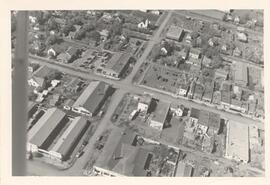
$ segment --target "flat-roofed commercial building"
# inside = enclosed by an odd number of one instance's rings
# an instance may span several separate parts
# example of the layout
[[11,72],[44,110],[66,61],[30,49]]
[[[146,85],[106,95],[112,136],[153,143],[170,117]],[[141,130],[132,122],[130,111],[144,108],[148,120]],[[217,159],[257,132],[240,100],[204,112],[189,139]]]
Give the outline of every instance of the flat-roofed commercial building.
[[159,101],[156,108],[150,121],[150,126],[159,130],[162,130],[167,118],[170,108],[170,103],[168,102],[163,101]]
[[97,160],[93,168],[94,172],[102,176],[147,176],[151,159],[152,157],[151,151],[145,148],[136,145],[137,139],[137,134],[127,129],[125,130],[121,128],[117,128],[112,130],[111,134],[110,134],[101,154]]
[[234,82],[239,85],[244,87],[248,85],[248,69],[247,65],[239,62],[235,62],[234,65]]
[[127,69],[128,69],[130,62],[131,55],[128,53],[115,53],[103,69],[103,74],[106,75],[116,78],[120,78]]
[[179,26],[171,25],[169,28],[169,29],[166,35],[167,38],[170,39],[174,40],[179,41],[181,40],[184,34],[184,30],[180,27]]
[[225,157],[231,159],[233,159],[237,161],[241,161],[245,163],[249,162],[249,129],[248,125],[230,120],[227,124],[227,131],[226,146],[226,150]]
[[39,151],[46,152],[48,148],[62,129],[66,124],[68,122],[68,118],[67,118],[65,113],[59,109],[55,108],[49,108],[45,113],[38,121],[29,131],[27,141],[28,139],[27,148],[28,151],[37,152]]
[[76,117],[71,123],[61,136],[53,147],[50,151],[50,154],[56,158],[56,159],[64,161],[68,159],[76,146],[84,134],[87,129],[89,125],[89,123],[85,118],[81,117]]
[[94,81],[90,83],[76,101],[73,105],[72,108],[73,111],[81,114],[89,116],[93,116],[97,114],[99,110],[102,106],[106,100],[106,99],[108,96],[109,91],[110,87],[109,85],[103,82],[99,81]]

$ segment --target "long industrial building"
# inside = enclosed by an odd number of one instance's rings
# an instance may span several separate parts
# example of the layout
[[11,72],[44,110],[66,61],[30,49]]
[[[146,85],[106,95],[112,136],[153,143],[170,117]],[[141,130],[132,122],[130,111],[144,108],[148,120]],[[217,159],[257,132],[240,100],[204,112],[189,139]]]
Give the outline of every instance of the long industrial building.
[[225,157],[230,158],[228,159],[233,159],[237,161],[241,161],[245,163],[249,162],[249,129],[248,125],[230,120],[227,124],[227,129],[226,148],[226,152]]
[[52,109],[48,109],[45,113],[38,121],[29,131],[28,133],[27,144],[27,150],[30,151],[34,152],[41,151],[45,152],[54,140],[60,131],[66,124],[68,122],[68,118],[67,118],[65,113],[59,109],[55,108],[50,108]]
[[109,85],[103,82],[99,81],[94,81],[89,84],[80,96],[76,101],[73,106],[72,110],[75,112],[85,115],[89,116],[93,116],[97,114],[97,113],[104,103],[108,95],[110,87]]
[[50,151],[51,156],[53,156],[57,159],[63,161],[67,160],[70,156],[76,146],[84,134],[87,129],[89,125],[89,123],[85,118],[81,117],[76,117],[71,123],[58,140],[57,142]]

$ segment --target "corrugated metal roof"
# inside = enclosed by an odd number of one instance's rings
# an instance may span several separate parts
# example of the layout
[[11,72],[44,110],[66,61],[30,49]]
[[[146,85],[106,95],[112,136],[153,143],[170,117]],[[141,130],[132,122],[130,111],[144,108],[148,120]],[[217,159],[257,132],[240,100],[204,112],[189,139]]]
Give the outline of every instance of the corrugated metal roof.
[[96,112],[97,108],[98,108],[100,103],[104,98],[106,95],[109,88],[109,85],[103,82],[97,81],[93,81],[95,82],[91,82],[87,87],[76,101],[73,106],[74,107],[82,107],[86,109],[92,113]]
[[51,151],[54,151],[59,153],[63,155],[64,156],[68,155],[70,149],[78,138],[82,132],[85,127],[86,127],[87,121],[85,118],[81,117],[76,117],[65,131],[59,139]]
[[66,114],[62,111],[60,109],[54,108],[50,108],[52,109],[48,109],[45,113],[33,127],[28,133],[28,142],[29,142],[38,146],[39,147],[42,145],[49,136],[51,133],[58,125],[65,116]]

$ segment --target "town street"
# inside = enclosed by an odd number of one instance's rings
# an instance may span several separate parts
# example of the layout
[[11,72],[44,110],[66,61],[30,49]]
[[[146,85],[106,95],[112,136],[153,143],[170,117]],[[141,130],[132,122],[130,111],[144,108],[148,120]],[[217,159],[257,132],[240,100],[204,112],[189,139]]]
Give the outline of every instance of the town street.
[[171,96],[164,93],[158,92],[157,90],[153,90],[135,85],[127,81],[117,81],[100,76],[89,72],[83,72],[79,70],[74,69],[65,65],[62,65],[58,63],[52,63],[45,60],[40,60],[34,59],[30,56],[30,61],[42,64],[60,71],[64,73],[83,78],[93,80],[98,80],[103,81],[110,84],[115,88],[125,90],[125,91],[134,93],[143,94],[144,92],[148,92],[152,94],[156,98],[171,102],[182,104],[187,107],[193,107],[201,110],[205,110],[212,111],[212,112],[220,114],[222,118],[231,119],[240,122],[248,124],[255,124],[260,128],[264,129],[264,125],[262,122],[251,119],[252,118],[243,117],[239,115],[228,112],[221,110],[219,110],[213,107],[208,106],[201,104],[199,104],[189,100],[181,98],[175,98]]
[[152,49],[155,44],[159,42],[160,35],[162,32],[168,21],[169,21],[172,14],[172,13],[170,10],[169,12],[164,20],[157,30],[154,35],[149,41],[146,48],[145,49],[142,55],[137,61],[131,73],[128,77],[123,80],[128,83],[132,83],[132,81],[134,77],[139,69],[139,68],[146,60]]
[[101,136],[111,122],[110,123],[110,119],[119,103],[127,92],[138,94],[142,94],[146,92],[153,94],[154,97],[167,101],[181,104],[187,107],[193,107],[201,110],[205,110],[214,112],[220,114],[222,118],[230,119],[244,123],[249,124],[256,124],[260,128],[264,128],[264,124],[261,122],[253,120],[249,118],[244,117],[217,109],[216,108],[193,102],[186,99],[180,98],[175,98],[171,96],[156,90],[151,90],[147,88],[132,84],[132,80],[139,69],[142,63],[145,62],[147,57],[151,51],[154,45],[160,41],[160,35],[170,18],[173,12],[170,10],[166,17],[148,43],[141,57],[137,61],[132,71],[129,76],[125,79],[118,81],[110,79],[94,74],[91,72],[84,72],[66,64],[57,63],[44,58],[29,56],[29,61],[38,63],[60,71],[67,74],[74,76],[79,77],[90,80],[96,80],[103,81],[107,83],[112,85],[116,90],[112,98],[108,108],[97,129],[92,137],[89,141],[84,150],[85,154],[78,158],[74,165],[68,169],[63,171],[58,170],[54,167],[37,161],[28,161],[28,175],[41,175],[74,176],[79,176],[83,175],[83,168],[87,163],[91,157],[94,151],[94,145],[97,137]]

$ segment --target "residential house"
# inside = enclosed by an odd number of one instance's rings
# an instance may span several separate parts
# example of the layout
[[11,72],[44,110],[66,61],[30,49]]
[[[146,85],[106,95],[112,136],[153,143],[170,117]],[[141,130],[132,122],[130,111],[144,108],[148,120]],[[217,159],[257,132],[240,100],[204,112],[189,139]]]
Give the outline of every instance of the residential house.
[[138,22],[138,26],[137,24],[138,28],[140,28],[147,29],[150,23],[151,22],[147,19],[139,23]]
[[247,34],[246,34],[242,32],[238,32],[237,35],[237,39],[242,42],[246,42],[244,43],[248,42],[248,39]]
[[241,17],[237,16],[233,18],[235,19],[233,20],[235,24],[239,24],[240,22],[240,18]]
[[28,67],[28,71],[31,73],[32,73],[37,70],[40,66],[39,64],[34,63],[30,63]]
[[198,66],[200,69],[201,65],[201,59],[196,59],[192,57],[189,57],[187,61],[186,59],[186,62],[187,64],[191,64],[195,66]]
[[228,76],[228,72],[226,70],[219,68],[220,69],[216,69],[215,73],[215,77],[216,79],[219,78],[225,80],[227,80]]
[[162,12],[158,10],[151,10],[148,12],[156,15],[160,15]]
[[205,56],[204,56],[202,61],[202,65],[207,66],[205,67],[209,67],[212,61],[211,59]]
[[91,117],[96,115],[106,100],[109,94],[110,86],[107,84],[103,82],[97,81],[93,81],[88,85],[79,97],[74,104],[72,108],[73,111],[84,115],[91,116]]
[[208,42],[209,46],[213,47],[218,45],[218,39],[215,37],[211,38],[208,40]]
[[55,18],[55,22],[61,25],[62,26],[64,26],[66,24],[66,20],[62,18]]
[[61,96],[59,95],[61,94],[54,94],[52,97],[52,99],[50,99],[49,103],[51,106],[55,106],[58,102],[59,101]]
[[164,47],[162,47],[161,50],[161,54],[164,56],[166,56],[168,52],[166,48]]
[[187,48],[182,49],[181,51],[177,52],[178,57],[179,56],[184,60],[186,60],[188,57],[189,53],[189,49]]
[[233,56],[239,57],[242,56],[242,52],[237,46],[233,51]]
[[46,83],[45,84],[45,79],[41,77],[31,76],[33,77],[29,77],[28,80],[28,85],[33,87],[36,88],[44,88]]
[[81,28],[81,26],[79,25],[74,25],[75,29],[75,31],[70,31],[67,37],[69,39],[74,39],[75,37],[75,36]]
[[47,82],[47,78],[52,71],[52,69],[51,69],[46,66],[43,66],[39,68],[32,74],[33,75],[28,77],[28,84],[33,87],[38,88],[44,88],[48,81]]
[[170,110],[170,104],[169,102],[159,101],[151,118],[149,125],[154,128],[160,131],[162,130],[165,123]]
[[190,47],[189,56],[195,59],[200,59],[201,57],[201,51],[199,49],[191,48]]
[[187,84],[181,84],[178,91],[177,95],[183,96],[187,96],[188,91],[189,89],[189,85]]
[[83,81],[77,78],[73,78],[66,84],[64,84],[65,89],[70,92],[75,93],[79,92],[83,87],[85,84]]
[[103,41],[107,40],[107,39],[109,35],[109,31],[106,29],[104,29],[99,32],[101,40]]
[[74,60],[78,58],[79,53],[79,49],[74,47],[69,47],[66,51],[61,53],[57,56],[57,60],[64,63],[70,63],[74,61]]
[[137,110],[141,111],[139,112],[144,112],[148,113],[149,112],[149,108],[150,108],[153,101],[152,97],[148,96],[143,96],[140,100],[137,107]]
[[54,45],[47,50],[47,55],[51,57],[56,58],[57,56],[58,55],[63,52],[66,51],[67,47],[63,45],[59,44],[56,44]]
[[173,25],[172,24],[169,28],[169,29],[166,35],[167,38],[170,39],[178,41],[181,41],[183,36],[184,36],[184,30],[181,28],[177,26]]

